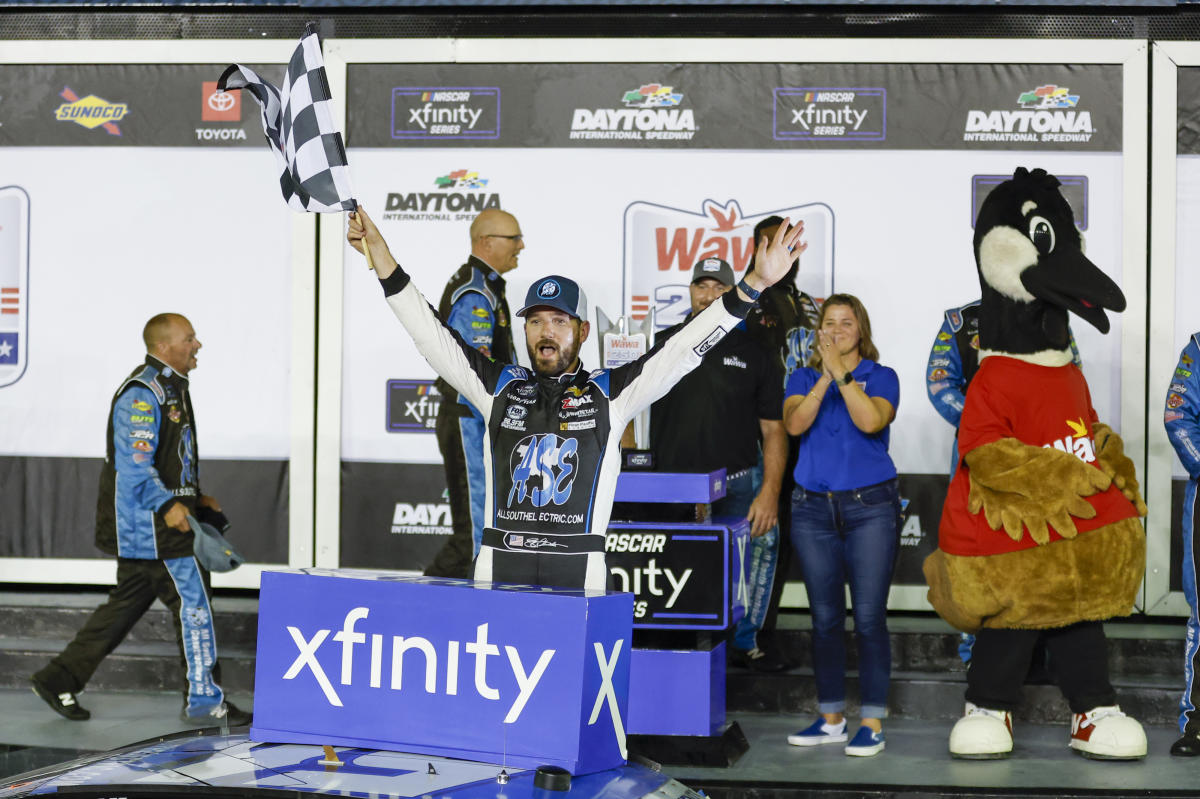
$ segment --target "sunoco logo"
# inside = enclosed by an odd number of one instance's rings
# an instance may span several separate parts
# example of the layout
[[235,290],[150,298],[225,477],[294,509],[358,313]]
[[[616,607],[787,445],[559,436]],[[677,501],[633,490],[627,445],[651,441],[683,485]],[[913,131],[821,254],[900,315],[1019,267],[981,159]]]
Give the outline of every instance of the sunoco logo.
[[965,126],[964,141],[989,142],[1088,143],[1095,132],[1089,111],[1077,110],[1080,95],[1070,94],[1068,89],[1051,84],[1020,93],[1017,98],[1018,110],[969,110]]
[[774,93],[774,139],[779,140],[886,140],[886,90],[882,88],[775,88]]
[[391,134],[393,139],[434,139],[438,140],[469,139],[499,139],[499,125],[500,89],[495,87],[397,87],[392,90],[392,117]]
[[128,112],[128,106],[123,103],[113,103],[91,94],[81,98],[69,87],[64,87],[60,95],[66,102],[56,109],[55,116],[58,121],[70,121],[88,129],[103,128],[109,135],[122,136],[121,131],[117,124]]
[[431,191],[389,192],[386,199],[383,219],[398,221],[457,221],[473,219],[479,212],[489,208],[501,208],[500,193],[488,191],[488,180],[474,171],[459,169],[435,177],[432,183],[435,189]]
[[621,100],[624,107],[591,109],[577,108],[573,111],[570,138],[574,140],[691,140],[697,130],[693,110],[678,108],[685,96],[671,87],[653,83],[623,92]]
[[815,297],[826,297],[832,290],[833,267],[832,256],[833,213],[827,205],[818,203],[745,215],[737,200],[728,200],[723,205],[711,200],[703,200],[699,211],[667,207],[645,202],[634,202],[627,208],[625,216],[625,278],[627,311],[634,320],[641,320],[654,308],[656,329],[661,329],[681,322],[691,309],[688,287],[693,266],[704,258],[719,258],[731,264],[737,276],[743,274],[753,255],[753,227],[761,219],[771,215],[804,221],[807,248],[802,258],[797,283],[801,290]]

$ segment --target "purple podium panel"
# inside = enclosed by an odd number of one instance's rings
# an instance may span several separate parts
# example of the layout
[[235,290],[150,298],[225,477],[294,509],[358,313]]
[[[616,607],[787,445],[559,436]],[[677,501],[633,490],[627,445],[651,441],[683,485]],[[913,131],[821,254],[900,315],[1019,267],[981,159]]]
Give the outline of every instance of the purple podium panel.
[[628,730],[630,734],[655,735],[709,736],[718,734],[725,721],[725,646],[723,642],[711,650],[671,650],[633,649],[630,679]]
[[669,629],[724,630],[744,616],[747,594],[746,559],[749,526],[745,519],[724,518],[703,524],[653,523],[611,523],[606,534],[606,565],[612,577],[612,588],[634,594],[634,629]]
[[614,502],[683,503],[710,503],[726,495],[726,471],[721,469],[710,473],[631,472],[621,472],[618,477]]
[[260,592],[254,718],[250,739],[263,742],[328,744],[428,754],[529,768],[553,764],[578,775],[616,767],[624,763],[631,638],[632,595],[420,577],[359,570],[304,569],[263,572]]

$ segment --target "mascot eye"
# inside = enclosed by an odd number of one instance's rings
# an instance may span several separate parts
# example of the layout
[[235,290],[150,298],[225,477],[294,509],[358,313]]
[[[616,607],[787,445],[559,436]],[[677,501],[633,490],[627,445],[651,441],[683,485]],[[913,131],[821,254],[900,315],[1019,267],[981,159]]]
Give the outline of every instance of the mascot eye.
[[1055,236],[1053,227],[1045,218],[1038,216],[1030,218],[1029,227],[1029,237],[1039,252],[1044,255],[1053,251],[1055,244]]

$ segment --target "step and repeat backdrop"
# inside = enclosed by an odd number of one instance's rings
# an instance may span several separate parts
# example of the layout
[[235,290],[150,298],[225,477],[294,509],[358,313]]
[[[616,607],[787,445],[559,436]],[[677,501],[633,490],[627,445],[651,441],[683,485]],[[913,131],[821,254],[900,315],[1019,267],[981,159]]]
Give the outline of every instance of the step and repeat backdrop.
[[[817,299],[835,291],[856,294],[867,307],[882,361],[901,375],[901,397],[890,449],[900,471],[905,515],[893,607],[924,607],[921,561],[934,547],[955,434],[926,396],[945,376],[927,365],[944,312],[980,296],[972,246],[974,215],[987,191],[1019,166],[1041,167],[1062,177],[1091,258],[1130,293],[1132,312],[1116,318],[1108,336],[1078,321],[1074,331],[1100,416],[1117,427],[1134,426],[1133,448],[1141,447],[1143,402],[1128,403],[1129,384],[1143,381],[1144,263],[1128,257],[1126,88],[1128,47],[1094,63],[1055,64],[1048,48],[1035,60],[1016,52],[989,60],[977,52],[934,65],[914,49],[889,63],[854,50],[820,63],[728,63],[771,59],[761,50],[715,64],[643,59],[636,49],[610,63],[593,63],[585,48],[554,61],[526,64],[529,50],[518,43],[447,63],[414,63],[402,44],[359,52],[351,42],[330,42],[331,73],[344,80],[347,145],[358,196],[426,297],[436,304],[446,280],[469,254],[468,224],[481,209],[498,207],[517,215],[526,238],[519,268],[506,275],[513,310],[537,277],[558,272],[580,282],[595,310],[637,321],[653,309],[659,330],[687,313],[690,269],[700,257],[721,256],[741,275],[750,257],[753,225],[770,214],[804,219],[809,245],[801,260],[798,286]],[[360,255],[343,246],[340,368],[338,486],[318,485],[318,558],[346,565],[423,569],[450,532],[449,507],[433,427],[439,401],[431,372],[385,304]],[[599,347],[590,339],[582,351],[585,367],[598,363]],[[336,517],[337,540],[322,538]],[[523,331],[513,328],[524,364]]]
[[[893,608],[925,608],[920,562],[934,548],[954,436],[927,396],[944,378],[929,360],[944,313],[980,295],[971,245],[975,212],[989,189],[1019,166],[1043,168],[1062,177],[1091,258],[1123,286],[1131,305],[1106,336],[1076,321],[1076,339],[1099,414],[1122,431],[1138,459],[1146,453],[1146,409],[1167,386],[1146,386],[1146,357],[1156,343],[1173,359],[1188,332],[1188,269],[1173,270],[1171,342],[1146,342],[1147,42],[923,42],[646,41],[329,41],[324,46],[358,197],[426,296],[435,304],[448,277],[468,257],[470,220],[487,207],[515,213],[526,237],[519,268],[506,275],[513,309],[540,275],[559,272],[581,283],[595,312],[639,322],[652,310],[659,330],[687,313],[690,269],[702,257],[721,256],[742,275],[750,258],[753,224],[772,214],[803,219],[808,233],[797,284],[815,299],[846,291],[864,300],[883,362],[901,375],[901,397],[890,446],[901,475],[904,521]],[[91,546],[96,488],[111,392],[144,355],[139,332],[150,315],[170,309],[190,317],[203,344],[193,382],[204,489],[224,502],[235,524],[233,539],[253,563],[421,570],[450,533],[449,505],[433,428],[440,400],[431,372],[389,310],[362,258],[344,245],[344,218],[293,215],[280,200],[276,169],[250,98],[212,93],[223,66],[240,61],[277,80],[296,42],[81,42],[5,52],[0,82],[0,581],[104,582],[112,564]],[[1179,217],[1186,218],[1195,136],[1187,140],[1179,106]],[[1166,472],[1171,455],[1151,433],[1150,460]],[[1150,536],[1169,543],[1171,522],[1151,520]],[[600,360],[595,337],[583,346],[585,366]],[[1166,543],[1151,568],[1170,572]],[[1179,587],[1165,577],[1151,604]],[[1179,224],[1181,259],[1195,246]],[[252,568],[229,584],[258,585]],[[521,361],[527,364],[520,325],[514,329]],[[791,588],[784,601],[803,604],[803,591]]]
[[[289,462],[292,445],[292,344],[297,334],[311,350],[312,314],[293,319],[293,215],[282,205],[266,155],[256,106],[236,94],[215,96],[215,81],[237,49],[209,46],[201,63],[158,63],[146,43],[74,43],[69,59],[90,58],[94,63],[10,63],[0,65],[0,580],[96,582],[111,572],[112,561],[93,547],[93,528],[110,401],[124,378],[143,361],[142,327],[151,316],[169,310],[189,317],[203,346],[190,380],[198,433],[200,488],[221,501],[234,525],[230,537],[255,564],[289,562]],[[256,67],[278,79],[287,48],[275,46],[282,59]]]

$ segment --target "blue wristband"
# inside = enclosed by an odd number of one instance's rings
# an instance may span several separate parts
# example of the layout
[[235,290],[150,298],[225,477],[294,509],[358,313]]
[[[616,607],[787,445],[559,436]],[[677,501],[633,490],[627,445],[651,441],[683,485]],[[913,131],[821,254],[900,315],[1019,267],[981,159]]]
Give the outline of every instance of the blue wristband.
[[749,297],[751,301],[756,301],[760,296],[761,292],[750,287],[745,278],[743,278],[736,286],[745,293]]

